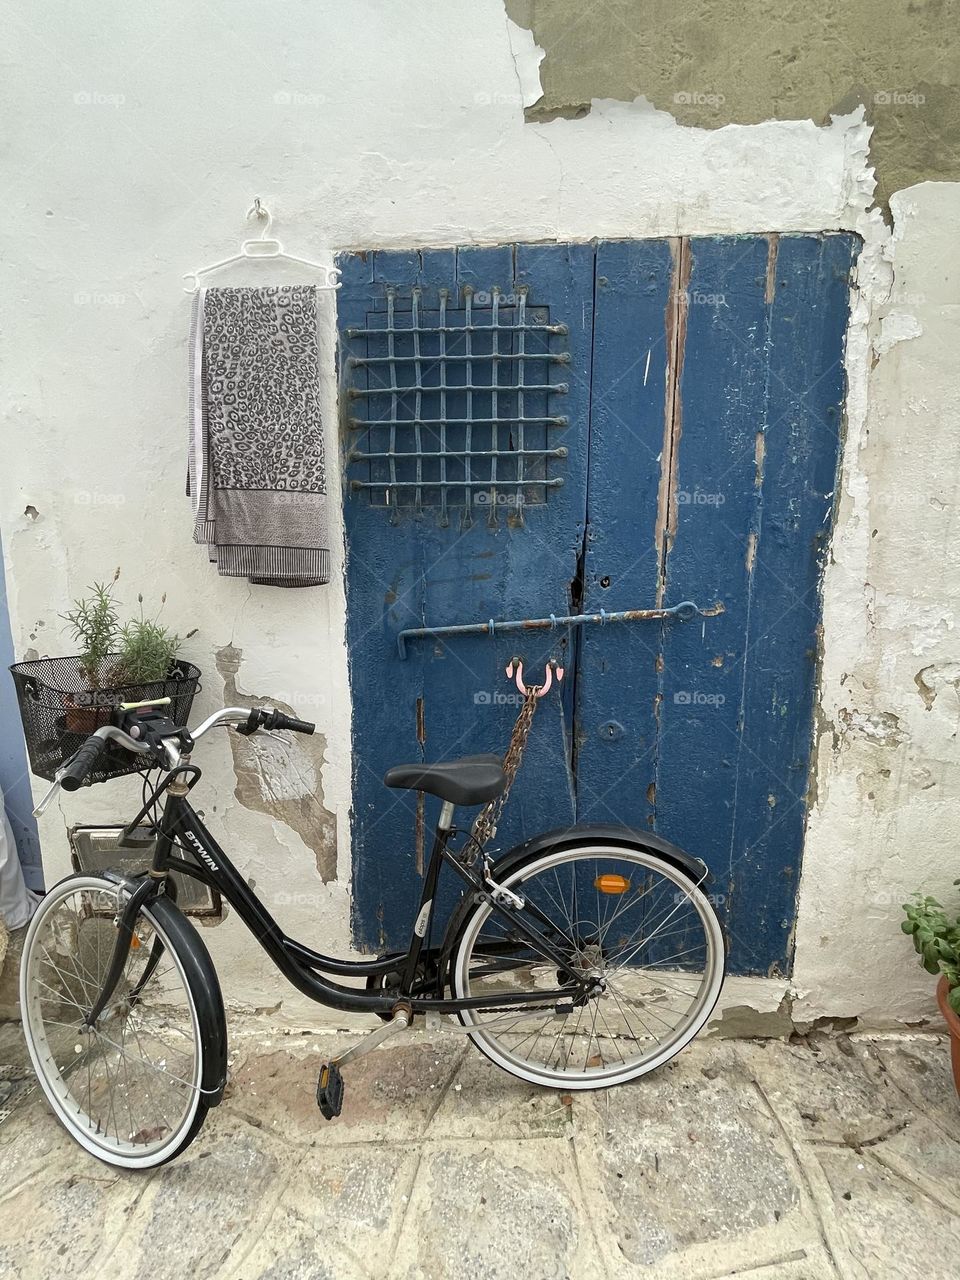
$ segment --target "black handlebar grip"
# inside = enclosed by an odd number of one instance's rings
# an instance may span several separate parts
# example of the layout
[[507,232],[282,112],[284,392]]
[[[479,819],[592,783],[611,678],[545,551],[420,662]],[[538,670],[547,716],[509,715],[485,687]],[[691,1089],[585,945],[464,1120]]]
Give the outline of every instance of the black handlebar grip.
[[269,731],[280,729],[311,735],[315,732],[315,724],[287,716],[278,710],[266,708],[255,708],[250,711],[248,718],[244,723],[237,726],[237,731],[246,736],[252,735],[262,728]]
[[280,712],[276,712],[276,728],[283,729],[304,734],[311,735],[315,732],[316,724],[300,720],[286,715]]
[[84,782],[94,766],[104,747],[104,740],[95,735],[88,738],[63,768],[58,777],[63,790],[71,792],[77,790]]

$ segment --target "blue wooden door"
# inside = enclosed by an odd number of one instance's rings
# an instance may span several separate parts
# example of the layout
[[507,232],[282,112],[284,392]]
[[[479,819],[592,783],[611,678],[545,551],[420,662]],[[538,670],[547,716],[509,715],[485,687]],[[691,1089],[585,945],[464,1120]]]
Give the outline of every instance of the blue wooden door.
[[[576,820],[626,822],[656,831],[707,858],[730,939],[732,968],[742,973],[788,972],[808,780],[822,559],[832,509],[843,389],[842,356],[854,238],[840,235],[724,238],[346,255],[340,308],[349,645],[353,704],[355,937],[360,946],[402,945],[412,918],[432,808],[381,786],[382,773],[394,762],[504,749],[518,707],[502,668],[517,653],[537,676],[550,655],[568,668],[562,692],[543,701],[498,844]],[[669,606],[696,601],[698,618],[560,628],[544,635],[436,637],[412,641],[402,659],[396,637],[406,628]]]

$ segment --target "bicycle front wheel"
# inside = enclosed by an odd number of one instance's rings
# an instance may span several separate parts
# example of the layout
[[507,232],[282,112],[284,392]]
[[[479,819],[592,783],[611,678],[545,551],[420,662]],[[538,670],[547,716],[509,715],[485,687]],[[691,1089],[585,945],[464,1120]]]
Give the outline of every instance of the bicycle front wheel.
[[[529,1082],[568,1089],[598,1089],[633,1079],[667,1062],[697,1034],[714,1008],[724,977],[725,949],[720,923],[709,899],[694,882],[654,851],[593,843],[539,853],[507,874],[493,876],[525,902],[524,919],[545,935],[544,919],[551,925],[550,940],[566,959],[564,968],[538,954],[513,926],[510,917],[481,902],[467,919],[453,953],[452,988],[458,999],[530,992],[529,1007],[466,1010],[458,1014],[476,1045],[499,1066]],[[597,980],[597,994],[582,1002],[544,999],[543,993],[571,987],[585,975]]]
[[117,936],[117,922],[127,897],[121,886],[101,876],[77,875],[60,882],[41,902],[26,935],[21,966],[21,1006],[25,1039],[42,1089],[59,1120],[87,1151],[109,1164],[127,1168],[151,1168],[173,1158],[191,1142],[202,1125],[207,1110],[202,1093],[205,1037],[194,991],[175,939],[148,904],[142,908],[119,982],[95,1025],[89,1029],[83,1022],[103,986]]

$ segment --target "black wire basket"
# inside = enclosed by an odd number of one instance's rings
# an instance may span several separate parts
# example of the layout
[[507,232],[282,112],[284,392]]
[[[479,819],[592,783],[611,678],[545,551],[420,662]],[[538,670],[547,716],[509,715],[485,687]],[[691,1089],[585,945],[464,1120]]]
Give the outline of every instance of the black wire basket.
[[[165,679],[139,684],[110,684],[118,669],[119,655],[107,655],[100,663],[96,688],[92,685],[79,657],[47,658],[13,664],[10,668],[16,688],[19,708],[31,769],[40,777],[53,782],[57,769],[78,750],[88,736],[105,724],[113,723],[121,703],[171,698],[167,714],[178,727],[187,723],[195,694],[200,690],[200,669],[186,661],[174,660]],[[145,766],[139,758],[109,743],[86,781],[92,783],[139,771]]]

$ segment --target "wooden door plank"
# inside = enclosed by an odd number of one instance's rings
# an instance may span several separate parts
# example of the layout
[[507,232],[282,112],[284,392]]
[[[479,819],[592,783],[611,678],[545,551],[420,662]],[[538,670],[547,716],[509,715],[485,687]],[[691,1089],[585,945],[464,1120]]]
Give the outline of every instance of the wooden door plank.
[[682,421],[677,470],[677,528],[666,562],[666,596],[723,605],[718,616],[665,629],[657,793],[657,830],[708,859],[728,927],[733,971],[762,974],[787,971],[803,825],[814,673],[807,652],[816,648],[819,568],[810,540],[825,528],[837,459],[837,434],[821,424],[838,419],[842,394],[842,337],[846,321],[849,286],[844,272],[828,291],[818,263],[824,247],[819,237],[754,237],[692,240],[686,359],[680,385]]
[[[656,605],[662,546],[657,513],[674,332],[672,297],[679,281],[676,243],[661,241],[602,242],[597,246],[595,332],[593,358],[588,526],[583,569],[583,610],[589,612],[650,608]],[[642,827],[652,823],[656,764],[657,708],[660,625],[654,621],[604,626],[586,625],[579,636],[580,656],[577,678],[577,744],[578,816],[581,821],[623,822]]]
[[755,970],[789,972],[809,784],[823,568],[830,532],[839,461],[844,378],[842,360],[853,259],[859,243],[854,235],[781,236],[768,277],[767,297],[775,287],[776,301],[771,306],[768,415],[757,459],[761,500],[754,562],[748,652],[744,673],[740,774],[731,842],[731,877],[735,887],[726,911],[731,936],[749,940]]

